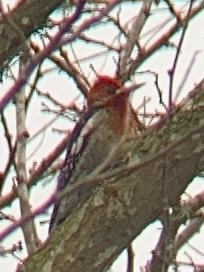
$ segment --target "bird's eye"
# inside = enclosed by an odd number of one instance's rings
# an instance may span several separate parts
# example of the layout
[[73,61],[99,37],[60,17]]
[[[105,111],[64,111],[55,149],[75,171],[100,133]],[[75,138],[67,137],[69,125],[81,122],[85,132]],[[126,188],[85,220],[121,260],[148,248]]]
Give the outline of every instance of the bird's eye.
[[108,94],[112,95],[116,93],[116,91],[118,88],[118,86],[112,85],[106,85],[108,86],[104,86],[104,89],[107,93]]

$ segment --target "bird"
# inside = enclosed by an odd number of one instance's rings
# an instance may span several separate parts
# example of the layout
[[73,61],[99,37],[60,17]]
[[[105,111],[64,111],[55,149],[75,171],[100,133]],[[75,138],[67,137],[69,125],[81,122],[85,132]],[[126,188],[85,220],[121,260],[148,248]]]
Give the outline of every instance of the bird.
[[[66,155],[63,166],[59,174],[57,182],[56,194],[58,194],[80,181],[83,182],[83,179],[98,169],[107,159],[111,151],[120,141],[122,137],[127,136],[135,137],[144,127],[133,110],[130,100],[130,93],[124,87],[122,82],[117,78],[104,75],[99,75],[87,94],[87,110],[77,123],[70,137]],[[61,199],[55,202],[49,226],[49,234],[53,233],[57,226],[69,216],[78,204],[86,198],[90,193],[90,188],[86,186],[66,197],[66,195]],[[118,152],[115,159],[111,160],[111,164],[109,163],[100,169],[107,172],[107,169],[116,167],[121,159]]]

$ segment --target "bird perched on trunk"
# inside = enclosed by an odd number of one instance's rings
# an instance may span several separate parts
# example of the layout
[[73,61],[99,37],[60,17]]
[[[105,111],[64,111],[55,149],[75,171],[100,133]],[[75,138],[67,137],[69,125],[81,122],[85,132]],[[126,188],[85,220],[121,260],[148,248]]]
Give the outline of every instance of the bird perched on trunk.
[[[64,164],[59,174],[56,195],[77,182],[83,182],[83,179],[97,170],[101,172],[109,169],[113,169],[118,163],[120,159],[120,155],[116,151],[114,158],[111,158],[111,163],[105,163],[111,151],[120,141],[123,136],[136,136],[143,128],[143,126],[138,119],[129,100],[130,91],[126,90],[120,80],[106,76],[99,76],[89,92],[87,100],[88,110],[80,119],[73,131],[70,139]],[[90,194],[90,190],[93,188],[93,184],[90,186],[83,186],[67,197],[66,196],[55,202],[49,228],[49,232],[52,232],[59,223],[63,221],[82,200]]]

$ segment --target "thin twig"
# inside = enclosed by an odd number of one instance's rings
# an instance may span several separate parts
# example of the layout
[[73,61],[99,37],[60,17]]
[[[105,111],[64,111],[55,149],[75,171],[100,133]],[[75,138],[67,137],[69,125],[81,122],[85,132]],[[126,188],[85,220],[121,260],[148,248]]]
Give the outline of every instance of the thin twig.
[[130,244],[127,249],[128,258],[127,265],[127,272],[134,272],[134,252],[132,244]]
[[[178,63],[178,59],[180,54],[181,49],[184,39],[188,26],[188,22],[189,24],[192,9],[194,0],[191,0],[190,3],[188,11],[186,16],[183,22],[183,28],[176,53],[173,64],[172,68],[168,71],[169,77],[169,93],[168,110],[169,114],[171,115],[173,107],[173,89],[174,77],[176,69]],[[180,21],[179,22],[180,24]]]

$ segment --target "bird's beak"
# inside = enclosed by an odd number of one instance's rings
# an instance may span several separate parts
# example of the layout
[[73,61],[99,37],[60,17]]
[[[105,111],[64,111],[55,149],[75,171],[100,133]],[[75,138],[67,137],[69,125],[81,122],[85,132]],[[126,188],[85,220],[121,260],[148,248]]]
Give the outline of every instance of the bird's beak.
[[143,86],[145,85],[144,81],[143,83],[139,83],[138,85],[138,83],[132,84],[132,85],[128,87],[124,87],[120,89],[117,90],[115,94],[116,95],[122,95],[124,94],[129,95],[129,94],[137,89],[138,89]]

